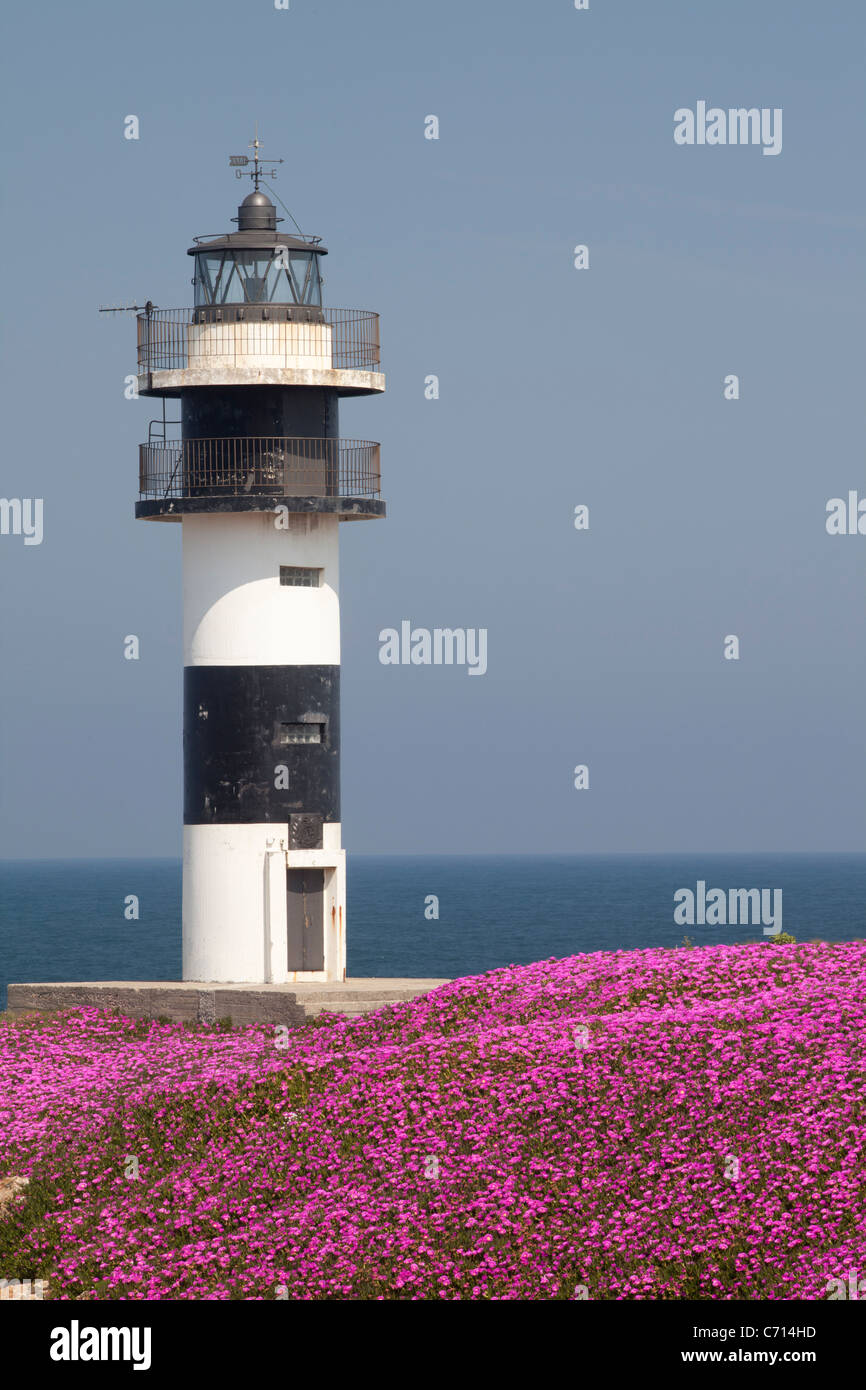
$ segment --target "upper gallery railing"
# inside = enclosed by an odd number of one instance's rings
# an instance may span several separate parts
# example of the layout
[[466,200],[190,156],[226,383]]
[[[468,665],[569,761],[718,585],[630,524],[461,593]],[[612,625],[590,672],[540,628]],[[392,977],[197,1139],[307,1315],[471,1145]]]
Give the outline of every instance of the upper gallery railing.
[[317,367],[380,372],[379,316],[374,312],[327,308],[306,320],[297,311],[278,305],[268,307],[268,318],[244,316],[243,306],[227,305],[223,316],[215,318],[213,309],[192,308],[156,310],[138,315],[138,373],[179,370],[192,367],[261,365],[263,360],[272,366]]

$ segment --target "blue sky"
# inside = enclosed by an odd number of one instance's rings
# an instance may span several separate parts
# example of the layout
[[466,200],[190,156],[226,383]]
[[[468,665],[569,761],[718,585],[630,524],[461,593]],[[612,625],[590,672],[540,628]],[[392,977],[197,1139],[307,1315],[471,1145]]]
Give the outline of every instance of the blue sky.
[[[388,393],[343,405],[342,434],[380,440],[387,519],[342,528],[344,844],[374,852],[856,850],[864,848],[865,537],[826,535],[826,501],[866,487],[863,457],[864,7],[858,3],[608,3],[417,3],[293,0],[287,12],[261,1],[133,5],[91,3],[6,9],[5,109],[4,444],[0,496],[45,499],[43,544],[0,535],[0,856],[179,854],[181,823],[181,527],[135,522],[137,454],[155,403],[123,399],[124,376],[135,368],[133,317],[98,315],[105,303],[189,304],[191,237],[228,230],[244,187],[227,168],[258,128],[267,154],[285,158],[275,187],[303,227],[326,241],[327,303],[379,311]],[[462,668],[381,666],[378,633],[406,619],[418,626],[487,628],[488,673],[472,680]],[[783,108],[783,152],[770,159],[755,147],[677,147],[673,111],[697,104]],[[122,659],[127,633],[140,636],[141,661]],[[590,790],[573,790],[574,765],[590,766]],[[740,376],[740,400],[723,400],[726,374]],[[742,642],[738,663],[721,656],[728,633]],[[574,270],[574,245],[590,247],[590,269]],[[591,508],[588,532],[571,524],[578,503]],[[126,115],[140,117],[140,140],[123,139]],[[424,399],[426,375],[439,375],[440,399]],[[424,140],[426,115],[438,115],[440,139]]]

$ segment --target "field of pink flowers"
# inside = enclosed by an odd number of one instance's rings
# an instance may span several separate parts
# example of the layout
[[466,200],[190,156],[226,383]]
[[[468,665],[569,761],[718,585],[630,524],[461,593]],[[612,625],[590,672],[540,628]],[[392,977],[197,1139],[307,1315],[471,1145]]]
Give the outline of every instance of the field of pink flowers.
[[571,1299],[582,1284],[590,1299],[827,1299],[827,1281],[866,1267],[866,944],[762,944],[593,954],[499,970],[454,982],[421,999],[357,1020],[331,1016],[279,1037],[266,1027],[230,1031],[127,1021],[85,1010],[57,1018],[0,1025],[0,1176],[29,1175],[30,1183],[0,1218],[0,1275],[48,1278],[53,1297],[152,1299]]

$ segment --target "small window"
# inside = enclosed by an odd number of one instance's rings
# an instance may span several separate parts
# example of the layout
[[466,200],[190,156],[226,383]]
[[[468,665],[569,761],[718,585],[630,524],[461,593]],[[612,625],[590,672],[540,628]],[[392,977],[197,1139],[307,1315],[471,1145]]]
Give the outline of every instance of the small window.
[[322,579],[322,569],[296,566],[280,565],[280,585],[311,587],[321,587]]
[[296,723],[281,723],[280,728],[280,744],[320,744],[322,740],[323,724],[316,722],[298,722]]

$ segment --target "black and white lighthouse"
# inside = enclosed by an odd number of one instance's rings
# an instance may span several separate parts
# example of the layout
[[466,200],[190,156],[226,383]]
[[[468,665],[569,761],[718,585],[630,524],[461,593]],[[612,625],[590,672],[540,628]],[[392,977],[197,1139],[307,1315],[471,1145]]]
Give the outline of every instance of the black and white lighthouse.
[[[339,522],[385,515],[380,495],[379,444],[339,436],[339,398],[383,392],[376,313],[322,307],[322,264],[326,249],[318,238],[279,232],[275,205],[259,186],[263,176],[257,140],[252,158],[235,157],[232,164],[251,163],[254,189],[240,204],[234,233],[193,239],[194,307],[175,311],[148,307],[138,318],[139,394],[163,399],[163,411],[140,450],[139,518],[182,524],[184,644],[183,978],[189,980],[286,983],[343,980],[346,968],[345,860],[340,825],[340,709]],[[165,399],[179,400],[179,431],[166,422]]]

